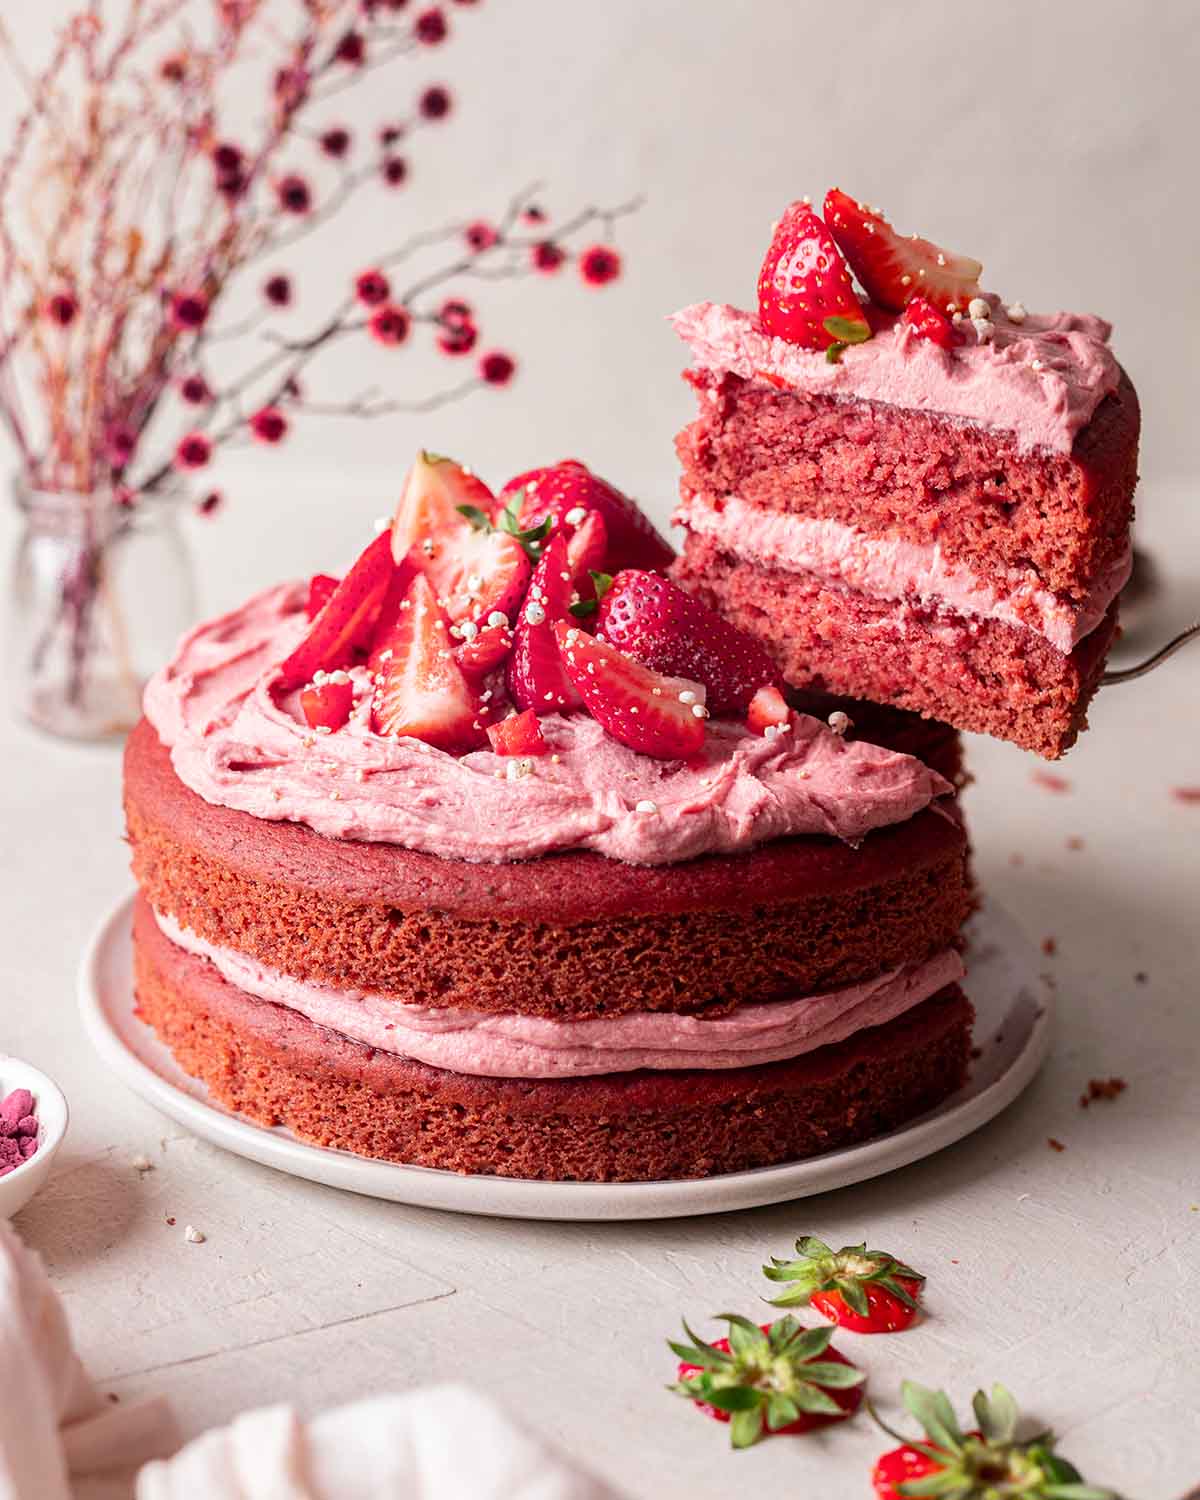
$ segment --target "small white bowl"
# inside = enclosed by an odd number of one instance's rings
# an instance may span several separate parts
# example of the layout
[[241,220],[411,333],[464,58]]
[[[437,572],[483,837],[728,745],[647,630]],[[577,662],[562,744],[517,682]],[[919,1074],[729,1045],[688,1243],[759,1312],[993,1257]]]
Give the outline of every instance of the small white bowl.
[[38,1127],[38,1150],[12,1171],[0,1178],[0,1218],[9,1219],[28,1203],[45,1183],[50,1173],[54,1158],[67,1132],[69,1113],[65,1097],[56,1084],[46,1075],[28,1063],[6,1054],[0,1054],[0,1100],[18,1087],[28,1089],[34,1098]]

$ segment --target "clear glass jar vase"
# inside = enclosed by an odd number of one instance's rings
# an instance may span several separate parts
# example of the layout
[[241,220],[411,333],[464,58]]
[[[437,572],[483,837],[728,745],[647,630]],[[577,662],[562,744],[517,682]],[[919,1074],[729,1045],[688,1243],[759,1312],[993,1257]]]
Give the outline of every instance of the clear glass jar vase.
[[144,682],[167,658],[177,638],[195,619],[194,573],[178,517],[186,491],[178,483],[128,505],[111,492],[85,494],[37,490],[19,475],[12,487],[24,524],[15,559],[11,591],[10,667],[17,675],[15,703],[33,725],[57,736],[83,741],[121,737],[138,721]]

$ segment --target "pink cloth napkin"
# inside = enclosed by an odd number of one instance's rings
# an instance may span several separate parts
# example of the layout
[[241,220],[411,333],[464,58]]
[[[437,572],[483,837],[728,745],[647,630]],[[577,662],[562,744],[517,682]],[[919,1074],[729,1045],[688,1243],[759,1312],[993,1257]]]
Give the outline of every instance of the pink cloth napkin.
[[179,1448],[179,1434],[167,1405],[161,1398],[134,1405],[113,1405],[99,1394],[75,1354],[63,1309],[38,1256],[0,1221],[0,1476],[0,1500],[188,1500],[621,1500],[616,1492],[568,1462],[512,1422],[490,1399],[465,1387],[446,1385],[368,1399],[305,1420],[285,1406],[256,1410]]

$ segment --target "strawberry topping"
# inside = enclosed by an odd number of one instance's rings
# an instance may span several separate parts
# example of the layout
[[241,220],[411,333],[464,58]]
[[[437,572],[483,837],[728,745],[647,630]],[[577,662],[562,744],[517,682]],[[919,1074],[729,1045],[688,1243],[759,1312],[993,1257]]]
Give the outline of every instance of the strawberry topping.
[[[421,452],[409,473],[393,524],[393,554],[397,561],[410,556],[430,580],[438,600],[452,623],[468,620],[478,624],[496,612],[512,617],[530,579],[530,563],[520,540],[487,524],[495,500],[486,484],[452,460]],[[472,517],[483,518],[482,527]]]
[[983,267],[978,261],[949,252],[926,240],[901,237],[882,215],[835,188],[828,193],[823,207],[826,222],[863,287],[876,305],[893,312],[901,312],[913,296],[920,293],[940,312],[964,311],[971,299],[980,295],[979,280]]
[[[519,524],[528,529],[549,518],[551,535],[563,529],[570,535],[585,522],[588,511],[598,512],[603,521],[607,538],[607,566],[611,571],[624,566],[664,570],[674,560],[674,552],[633,500],[591,471],[579,460],[566,460],[557,464],[524,472],[508,482],[500,494],[504,503],[519,491],[524,491],[518,514]],[[591,568],[601,564],[586,563]]]
[[317,574],[310,579],[308,596],[306,603],[306,616],[310,621],[314,619],[334,592],[339,581],[336,577],[326,574]]
[[714,715],[735,717],[745,714],[758,688],[780,683],[779,671],[764,649],[753,639],[666,578],[639,570],[627,569],[616,575],[602,602],[598,618],[598,631],[622,652],[658,672],[699,681],[707,688],[707,706]]
[[579,707],[581,700],[562,662],[552,630],[554,623],[567,619],[573,592],[573,580],[568,563],[566,539],[557,533],[548,543],[537,567],[518,619],[507,675],[509,693],[517,706],[543,715]]
[[454,656],[460,668],[469,680],[475,681],[484,677],[501,666],[508,656],[513,644],[513,634],[507,625],[487,625],[461,645],[454,648]]
[[612,737],[641,753],[661,758],[689,759],[702,751],[704,744],[704,720],[703,687],[656,673],[630,658],[599,637],[590,637],[581,628],[560,621],[552,627],[565,670],[592,715]]
[[548,753],[549,748],[542,734],[537,715],[530,709],[506,718],[487,729],[488,738],[496,754],[502,756],[540,756]]
[[758,290],[760,324],[765,332],[809,349],[818,350],[867,340],[871,333],[863,308],[855,295],[844,261],[824,224],[807,202],[799,201],[790,205],[777,225],[760,272]]
[[912,327],[915,335],[932,342],[945,349],[952,349],[959,343],[954,328],[949,318],[941,312],[923,295],[918,294],[910,298],[900,322]]
[[765,733],[768,728],[781,728],[787,725],[790,719],[790,710],[779,688],[773,685],[768,685],[758,689],[751,700],[747,713],[747,725],[751,731],[760,735]]
[[340,729],[349,719],[354,700],[354,687],[349,675],[342,670],[330,674],[318,673],[313,681],[300,692],[300,707],[310,727],[333,731]]
[[377,621],[395,571],[389,536],[385,530],[369,544],[317,613],[305,638],[280,667],[280,678],[285,687],[310,682],[318,671],[329,671],[352,665],[356,655],[369,649]]
[[377,733],[415,737],[448,752],[460,753],[478,746],[483,738],[478,702],[452,653],[448,621],[436,598],[429,580],[419,572],[413,579],[392,620],[385,623],[372,653],[371,664],[375,674],[375,692],[372,704],[372,726]]

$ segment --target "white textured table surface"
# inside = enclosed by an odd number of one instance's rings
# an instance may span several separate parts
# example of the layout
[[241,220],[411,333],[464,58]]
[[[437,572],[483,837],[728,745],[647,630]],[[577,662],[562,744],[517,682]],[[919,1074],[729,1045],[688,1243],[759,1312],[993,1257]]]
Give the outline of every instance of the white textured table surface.
[[[53,1073],[71,1099],[74,1125],[50,1185],[16,1223],[47,1260],[94,1374],[120,1397],[165,1391],[191,1434],[252,1404],[288,1399],[308,1410],[380,1390],[455,1376],[492,1388],[513,1410],[641,1500],[695,1500],[745,1483],[764,1495],[866,1496],[871,1459],[884,1446],[864,1419],[805,1440],[777,1439],[743,1456],[726,1453],[723,1432],[662,1389],[674,1369],[662,1339],[718,1310],[758,1310],[760,1262],[809,1230],[837,1243],[865,1237],[913,1260],[929,1274],[928,1319],[906,1336],[839,1341],[869,1366],[875,1398],[889,1406],[902,1375],[947,1387],[963,1407],[978,1382],[1004,1380],[1031,1412],[1060,1431],[1070,1457],[1132,1500],[1175,1500],[1200,1479],[1200,1373],[1196,1286],[1200,1271],[1200,1028],[1197,1018],[1200,947],[1200,805],[1172,798],[1172,787],[1200,785],[1200,648],[1144,682],[1102,694],[1089,735],[1061,768],[1070,789],[1054,793],[1035,780],[1038,763],[1009,747],[972,742],[969,805],[981,882],[1039,938],[1054,937],[1060,1025],[1050,1064],[1022,1101],[971,1139],[899,1174],[791,1206],[659,1224],[579,1226],[475,1220],[381,1204],[289,1179],[191,1140],[105,1078],[74,1018],[74,965],[91,926],[127,886],[116,751],[63,747],[6,722],[0,734],[6,772],[3,898],[8,987],[0,1045]],[[1200,514],[1183,486],[1143,502],[1144,537],[1159,546],[1172,583],[1154,629],[1177,625],[1200,594]],[[1076,1100],[1091,1076],[1127,1078],[1125,1095],[1082,1112]],[[204,1245],[184,1243],[186,1223],[204,1230]],[[312,566],[316,557],[316,521],[302,547]],[[141,1175],[131,1161],[144,1152],[156,1169]]]

